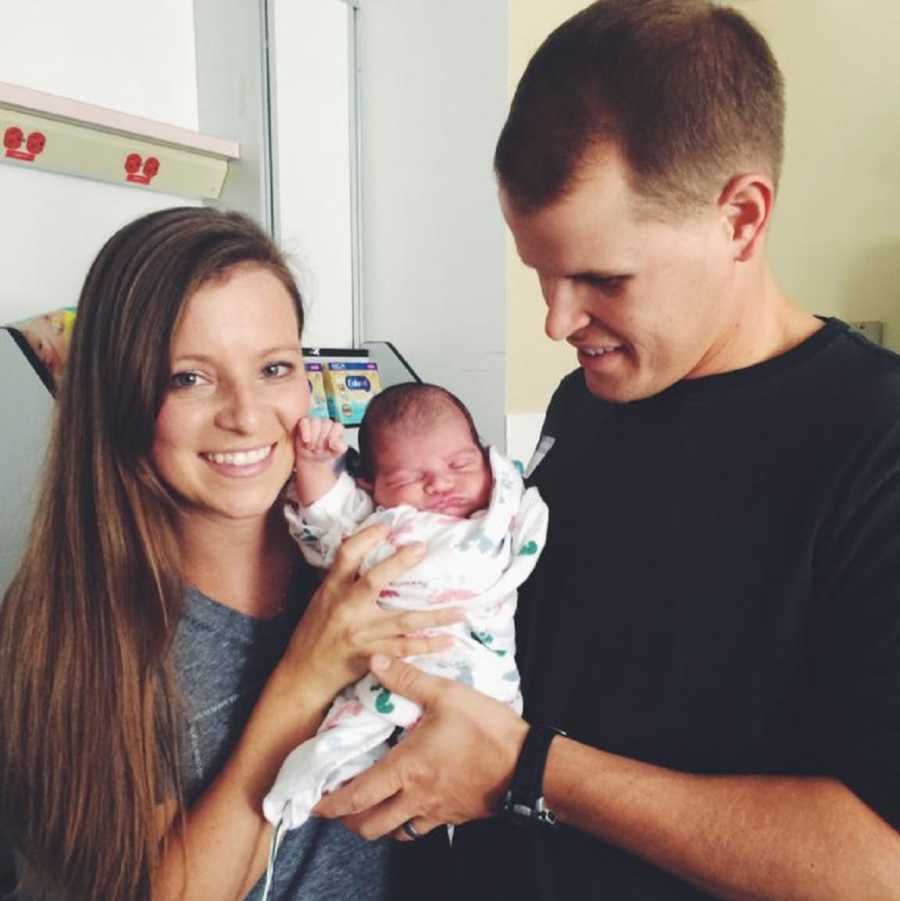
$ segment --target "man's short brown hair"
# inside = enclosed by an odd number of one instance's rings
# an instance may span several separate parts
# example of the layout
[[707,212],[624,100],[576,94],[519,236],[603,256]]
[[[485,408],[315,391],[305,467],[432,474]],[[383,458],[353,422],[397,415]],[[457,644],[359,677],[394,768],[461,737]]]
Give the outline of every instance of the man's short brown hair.
[[784,89],[780,71],[766,40],[739,12],[702,0],[598,0],[561,25],[544,42],[532,58],[518,86],[495,152],[495,169],[503,190],[518,212],[528,214],[550,205],[574,187],[581,169],[603,146],[616,145],[629,165],[635,192],[671,214],[707,201],[714,190],[721,190],[732,176],[761,167],[777,185],[783,152]]

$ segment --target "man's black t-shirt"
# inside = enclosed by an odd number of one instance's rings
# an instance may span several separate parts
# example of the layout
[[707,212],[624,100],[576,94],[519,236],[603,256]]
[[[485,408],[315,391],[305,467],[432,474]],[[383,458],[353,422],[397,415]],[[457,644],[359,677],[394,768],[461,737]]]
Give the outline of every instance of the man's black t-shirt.
[[[735,372],[682,382],[655,396],[629,404],[611,405],[588,394],[580,369],[564,379],[551,402],[543,434],[556,439],[531,478],[550,507],[549,541],[533,576],[520,593],[517,638],[527,721],[557,726],[577,740],[609,752],[696,774],[820,774],[840,779],[889,822],[900,828],[900,357],[867,342],[835,319],[783,356]],[[572,829],[538,833],[496,819],[461,828],[453,845],[461,891],[475,899],[687,899],[707,896],[641,860]]]

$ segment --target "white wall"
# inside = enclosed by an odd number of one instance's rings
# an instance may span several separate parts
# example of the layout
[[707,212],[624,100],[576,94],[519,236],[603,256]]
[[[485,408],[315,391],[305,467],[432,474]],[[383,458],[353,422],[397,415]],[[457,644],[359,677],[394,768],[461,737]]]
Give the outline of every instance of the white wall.
[[816,313],[836,315],[847,320],[882,320],[885,324],[884,344],[900,352],[900,230],[896,216],[900,198],[900,57],[896,51],[900,29],[900,5],[894,0],[867,0],[859,5],[841,0],[818,0],[814,3],[777,0],[731,0],[764,33],[785,75],[787,104],[785,164],[770,238],[770,258],[781,287],[800,305]]
[[[0,80],[189,128],[197,129],[197,103],[192,4],[186,0],[158,0],[151,6],[136,3],[126,10],[118,0],[30,0],[26,3],[0,2]],[[181,198],[27,169],[0,163],[0,195],[3,212],[0,224],[0,325],[62,306],[74,305],[90,262],[106,238],[127,221],[151,210],[186,203]],[[52,401],[4,332],[0,334],[0,421],[15,434],[0,438],[0,489],[3,495],[3,515],[0,519],[0,593],[5,588],[19,555],[33,507],[37,471],[45,444]]]
[[[192,4],[183,0],[164,0],[126,10],[118,0],[96,0],[74,3],[64,0],[31,0],[27,3],[0,3],[0,81],[9,82],[193,129],[198,128]],[[142,192],[133,187],[109,185],[0,164],[0,195],[5,215],[0,220],[0,324],[60,306],[73,305],[88,265],[104,240],[119,226],[146,211],[183,203],[183,199]]]
[[363,0],[360,10],[360,49],[362,124],[362,269],[365,339],[394,341],[423,379],[448,386],[470,407],[483,438],[505,447],[504,399],[505,321],[504,225],[498,208],[491,166],[493,146],[507,111],[507,0]]
[[350,81],[351,49],[350,31],[352,11],[344,0],[273,0],[272,47],[273,158],[275,201],[275,237],[288,255],[300,283],[307,314],[304,336],[305,346],[351,346],[353,340],[351,222],[351,126]]

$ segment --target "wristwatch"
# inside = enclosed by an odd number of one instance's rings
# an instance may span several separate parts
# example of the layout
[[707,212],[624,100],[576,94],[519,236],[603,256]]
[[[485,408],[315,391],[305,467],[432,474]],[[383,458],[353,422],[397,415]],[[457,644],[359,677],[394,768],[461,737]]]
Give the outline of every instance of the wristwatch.
[[550,744],[557,735],[565,736],[565,732],[554,727],[539,725],[532,725],[527,734],[517,761],[509,789],[505,795],[502,807],[504,812],[517,822],[531,822],[552,828],[557,828],[557,816],[546,806],[543,795],[543,777]]

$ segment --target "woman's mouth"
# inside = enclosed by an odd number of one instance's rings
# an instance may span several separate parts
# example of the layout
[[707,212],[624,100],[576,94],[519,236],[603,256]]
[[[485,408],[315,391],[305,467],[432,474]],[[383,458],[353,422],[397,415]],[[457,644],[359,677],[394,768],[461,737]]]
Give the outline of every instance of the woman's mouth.
[[272,454],[275,444],[245,450],[205,452],[200,455],[217,469],[234,474],[254,474],[266,465]]

